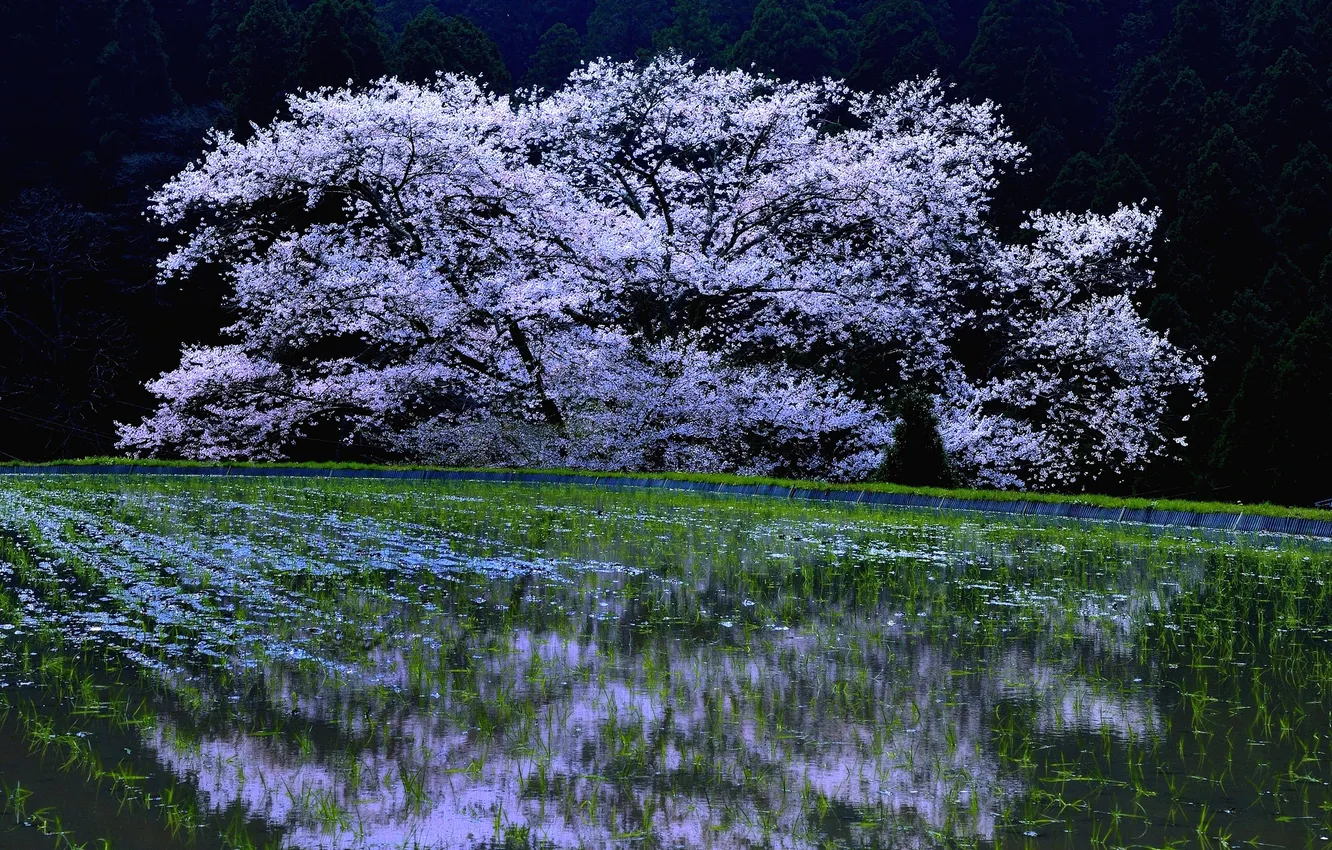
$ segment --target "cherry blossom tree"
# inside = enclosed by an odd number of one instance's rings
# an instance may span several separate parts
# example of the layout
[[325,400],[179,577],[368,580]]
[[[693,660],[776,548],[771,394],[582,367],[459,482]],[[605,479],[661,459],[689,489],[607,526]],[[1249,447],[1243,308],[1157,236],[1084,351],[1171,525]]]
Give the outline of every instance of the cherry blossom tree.
[[645,65],[595,62],[575,72],[562,89],[512,102],[456,75],[422,87],[387,79],[360,91],[324,91],[291,97],[289,115],[241,141],[219,132],[205,157],[154,195],[152,212],[180,236],[160,270],[167,280],[219,268],[234,287],[235,322],[224,330],[229,344],[186,348],[179,368],[148,384],[162,406],[141,424],[121,426],[122,445],[140,453],[276,458],[313,433],[327,433],[401,457],[450,463],[721,470],[860,478],[875,471],[892,439],[894,399],[907,390],[930,393],[947,451],[976,482],[1013,486],[1063,486],[1140,465],[1169,448],[1171,407],[1201,397],[1200,365],[1145,325],[1134,301],[1151,280],[1148,251],[1158,214],[1132,206],[1108,216],[1032,214],[1020,239],[1005,241],[986,219],[997,179],[1025,158],[992,106],[950,100],[936,79],[904,83],[886,97],[857,94],[838,82],[789,83],[737,71],[705,71],[670,55]]

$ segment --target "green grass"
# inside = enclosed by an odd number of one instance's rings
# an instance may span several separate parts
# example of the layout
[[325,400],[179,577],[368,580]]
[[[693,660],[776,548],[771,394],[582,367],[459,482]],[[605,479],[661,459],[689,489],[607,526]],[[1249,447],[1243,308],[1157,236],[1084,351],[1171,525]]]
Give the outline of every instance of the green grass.
[[34,464],[14,462],[0,463],[0,471],[9,466],[91,466],[111,464],[209,468],[284,468],[485,472],[506,471],[520,473],[591,475],[607,478],[651,478],[732,485],[766,485],[821,490],[845,490],[895,493],[970,500],[1015,501],[1086,505],[1116,509],[1152,509],[1201,513],[1240,514],[1332,521],[1332,510],[1286,506],[1267,503],[1237,503],[1107,496],[1103,495],[978,489],[911,487],[882,482],[842,483],[718,474],[643,471],[639,472],[607,472],[561,468],[541,469],[499,469],[455,468],[410,464],[395,465],[348,462],[215,462],[107,457],[91,457]]

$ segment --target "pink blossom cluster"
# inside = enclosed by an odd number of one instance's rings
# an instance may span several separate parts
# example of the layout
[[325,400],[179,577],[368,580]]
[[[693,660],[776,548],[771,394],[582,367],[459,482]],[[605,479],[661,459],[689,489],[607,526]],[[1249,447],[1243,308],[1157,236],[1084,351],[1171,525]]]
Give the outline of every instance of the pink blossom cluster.
[[152,211],[180,235],[160,269],[164,279],[221,272],[232,286],[236,322],[224,329],[229,345],[187,347],[180,367],[147,384],[162,406],[140,424],[120,426],[123,448],[201,458],[279,458],[296,442],[322,434],[421,461],[779,473],[856,480],[877,470],[894,437],[893,399],[907,386],[931,393],[945,446],[959,469],[978,483],[1023,487],[1064,486],[1137,467],[1174,445],[1172,410],[1202,398],[1200,364],[1146,325],[1135,301],[1151,280],[1148,252],[1158,213],[1127,206],[1110,215],[1032,213],[1019,239],[1004,239],[987,218],[996,181],[1025,158],[992,104],[952,101],[935,78],[909,82],[884,97],[856,93],[837,82],[785,83],[743,71],[701,71],[671,55],[642,65],[597,61],[575,72],[561,90],[501,98],[465,77],[445,76],[424,87],[387,79],[363,89],[293,95],[288,115],[242,140],[218,132],[205,156],[154,195]]

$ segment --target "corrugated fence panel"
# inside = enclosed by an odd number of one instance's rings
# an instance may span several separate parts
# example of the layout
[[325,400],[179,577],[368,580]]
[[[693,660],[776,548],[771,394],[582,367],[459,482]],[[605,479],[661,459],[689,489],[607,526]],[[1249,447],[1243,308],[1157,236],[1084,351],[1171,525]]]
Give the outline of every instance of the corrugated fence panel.
[[1031,502],[1027,511],[1028,515],[1046,517],[1063,517],[1068,516],[1071,505],[1064,503],[1042,502]]
[[1293,522],[1291,518],[1266,516],[1262,518],[1261,531],[1280,533],[1291,533]]
[[1123,511],[1120,520],[1124,522],[1139,523],[1145,524],[1150,522],[1153,511],[1148,508],[1131,508]]
[[1070,504],[1069,515],[1072,518],[1084,520],[1109,521],[1118,521],[1123,510],[1083,504]]
[[662,479],[661,486],[676,489],[692,491],[701,491],[714,492],[718,489],[716,483],[670,479]]
[[1240,518],[1239,514],[1208,513],[1195,515],[1195,524],[1199,527],[1213,529],[1229,530],[1233,529]]
[[[916,508],[937,508],[943,499],[937,497],[915,494],[891,493],[873,493],[873,503]],[[868,495],[865,501],[870,502]]]
[[962,499],[945,499],[941,507],[945,510],[979,512],[1003,512],[1003,503],[992,500]]
[[1236,524],[1235,530],[1246,532],[1257,532],[1261,530],[1264,517],[1252,514],[1242,514]]
[[863,500],[865,493],[862,491],[843,489],[832,489],[825,492],[825,498],[830,501],[857,503]]

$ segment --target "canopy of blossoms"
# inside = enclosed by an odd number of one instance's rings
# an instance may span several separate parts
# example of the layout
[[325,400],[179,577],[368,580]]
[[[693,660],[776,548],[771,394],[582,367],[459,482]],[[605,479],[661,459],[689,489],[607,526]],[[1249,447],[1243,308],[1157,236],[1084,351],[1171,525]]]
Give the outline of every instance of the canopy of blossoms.
[[954,102],[935,79],[905,83],[886,97],[856,94],[837,82],[791,84],[740,71],[702,71],[670,55],[644,65],[597,62],[575,72],[561,90],[510,101],[465,78],[446,76],[425,87],[386,79],[364,90],[297,94],[285,117],[241,140],[219,132],[206,155],[154,195],[152,212],[179,234],[161,269],[164,278],[221,273],[230,283],[235,318],[224,345],[188,347],[178,368],[149,383],[162,405],[140,424],[121,426],[122,446],[139,452],[204,458],[275,458],[315,435],[374,447],[385,455],[444,463],[676,469],[863,478],[878,468],[892,439],[894,401],[906,388],[931,394],[946,450],[973,481],[1004,486],[1066,486],[1139,466],[1172,446],[1171,411],[1201,398],[1201,365],[1148,327],[1135,307],[1150,278],[1148,252],[1157,212],[1124,206],[1112,215],[1033,213],[1019,238],[1005,240],[986,219],[997,179],[1025,157],[990,103]]

